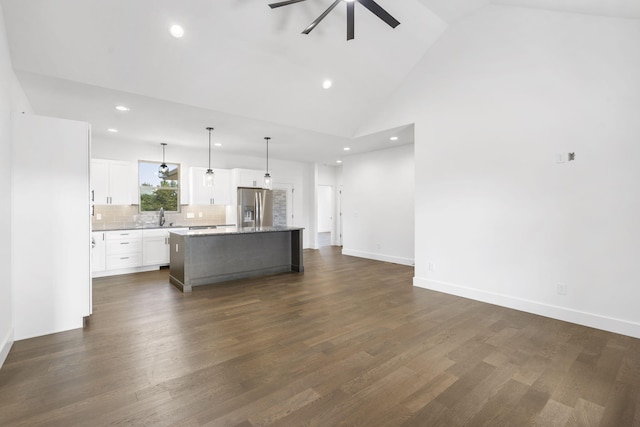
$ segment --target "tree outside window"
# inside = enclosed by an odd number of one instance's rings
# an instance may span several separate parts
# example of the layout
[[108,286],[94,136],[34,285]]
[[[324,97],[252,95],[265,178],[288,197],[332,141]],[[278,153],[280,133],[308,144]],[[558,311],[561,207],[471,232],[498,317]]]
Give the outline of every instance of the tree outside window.
[[165,175],[159,173],[160,162],[143,161],[139,161],[139,176],[140,212],[159,211],[161,207],[167,212],[179,212],[180,188],[180,164],[168,163],[169,169]]

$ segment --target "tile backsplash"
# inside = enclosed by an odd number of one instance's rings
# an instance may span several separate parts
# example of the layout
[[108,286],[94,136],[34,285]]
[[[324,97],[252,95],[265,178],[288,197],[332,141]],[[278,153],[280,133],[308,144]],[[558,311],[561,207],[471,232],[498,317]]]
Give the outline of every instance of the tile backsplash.
[[[96,205],[92,219],[92,230],[102,230],[132,228],[151,227],[159,224],[159,212],[148,212],[140,213],[138,205]],[[166,225],[172,224],[182,226],[215,225],[219,225],[226,224],[226,214],[227,206],[221,205],[183,205],[180,213],[165,213]],[[189,214],[193,214],[193,218],[188,218]]]

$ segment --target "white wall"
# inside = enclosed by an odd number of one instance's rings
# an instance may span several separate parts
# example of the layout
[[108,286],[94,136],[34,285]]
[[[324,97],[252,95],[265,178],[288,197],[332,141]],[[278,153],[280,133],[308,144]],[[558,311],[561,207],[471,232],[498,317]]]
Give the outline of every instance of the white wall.
[[[635,336],[640,338],[640,275],[637,264],[640,251],[640,119],[640,21],[495,6],[490,6],[450,27],[382,112],[365,132],[415,121],[416,138],[416,285]],[[576,152],[575,162],[556,163],[556,153]],[[558,283],[567,286],[567,295],[558,295]]]
[[12,280],[13,284],[15,339],[20,340],[83,327],[83,318],[91,313],[90,229],[89,148],[89,123],[19,113],[13,115],[12,234]]
[[5,188],[0,201],[0,268],[3,278],[0,282],[0,368],[4,362],[14,340],[13,301],[12,283],[10,279],[12,275],[11,234],[12,221],[11,216],[12,198],[10,194],[12,165],[10,160],[12,156],[11,117],[11,112],[24,111],[31,111],[28,101],[13,71],[6,35],[4,16],[0,5],[0,158],[3,164],[0,168],[0,180]]
[[343,161],[343,193],[342,197],[343,243],[343,254],[409,265],[414,263],[414,148],[412,144],[348,157]]
[[[278,160],[270,157],[270,167],[275,185],[280,184],[292,184],[294,189],[293,206],[294,217],[292,226],[305,227],[304,236],[304,247],[308,249],[312,244],[310,229],[311,225],[315,220],[315,212],[308,202],[308,192],[316,184],[312,181],[314,165],[306,163]],[[160,143],[140,144],[121,139],[111,139],[93,138],[92,143],[92,158],[133,161],[144,160],[159,160],[163,157]],[[182,170],[183,188],[188,190],[188,167],[207,167],[208,159],[208,152],[206,147],[199,149],[169,145],[166,148],[166,158],[168,162],[180,163]],[[238,168],[263,170],[265,166],[265,159],[260,157],[240,156],[213,152],[211,165],[214,170],[218,168],[227,169]]]

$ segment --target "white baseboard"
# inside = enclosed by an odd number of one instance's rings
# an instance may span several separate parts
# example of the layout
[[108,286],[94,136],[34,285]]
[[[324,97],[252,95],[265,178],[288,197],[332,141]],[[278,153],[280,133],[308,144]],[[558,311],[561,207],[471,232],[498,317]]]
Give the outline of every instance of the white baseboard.
[[369,259],[393,263],[410,266],[414,266],[414,259],[393,256],[387,255],[382,254],[370,253],[342,248],[342,254],[345,255],[352,256]]
[[418,277],[414,277],[413,282],[414,286],[454,295],[539,315],[577,324],[633,337],[640,338],[640,324],[620,319],[539,302],[462,286]]
[[0,369],[5,361],[13,344],[14,340],[14,331],[12,327],[0,343]]
[[108,277],[111,276],[129,274],[135,273],[153,271],[158,270],[164,265],[154,265],[150,266],[135,267],[122,269],[108,270],[97,272],[92,272],[92,278]]

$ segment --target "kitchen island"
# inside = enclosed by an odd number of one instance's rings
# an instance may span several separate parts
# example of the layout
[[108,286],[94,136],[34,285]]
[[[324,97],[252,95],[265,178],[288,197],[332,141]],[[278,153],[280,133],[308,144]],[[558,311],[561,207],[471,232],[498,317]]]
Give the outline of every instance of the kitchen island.
[[214,229],[174,231],[170,233],[170,282],[184,292],[191,292],[193,286],[197,286],[244,278],[273,274],[291,271],[303,272],[303,229],[295,227],[227,227]]

